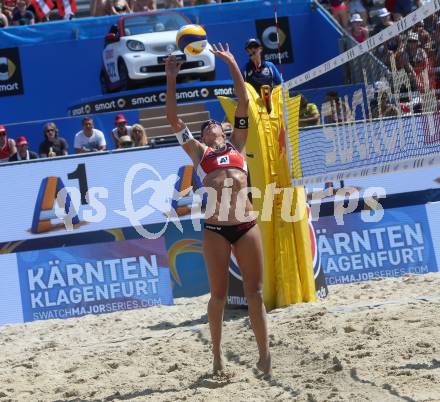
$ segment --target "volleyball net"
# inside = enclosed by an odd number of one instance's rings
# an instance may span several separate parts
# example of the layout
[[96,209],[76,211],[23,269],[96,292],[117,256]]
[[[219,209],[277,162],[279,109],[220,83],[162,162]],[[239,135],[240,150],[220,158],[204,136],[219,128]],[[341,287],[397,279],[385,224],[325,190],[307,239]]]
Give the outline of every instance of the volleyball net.
[[[440,116],[439,111],[440,91],[440,0],[434,0],[361,43],[345,40],[345,51],[336,57],[282,84],[286,100],[300,94],[317,105],[320,113],[320,125],[301,128],[297,137],[293,138],[289,123],[295,120],[297,110],[293,107],[289,108],[289,100],[285,111],[290,143],[290,163],[294,185],[320,183],[431,166],[440,164]],[[341,83],[341,87],[317,90],[312,88],[322,88],[324,82],[334,82],[336,78]],[[310,110],[305,106],[300,108],[300,123],[309,116]]]

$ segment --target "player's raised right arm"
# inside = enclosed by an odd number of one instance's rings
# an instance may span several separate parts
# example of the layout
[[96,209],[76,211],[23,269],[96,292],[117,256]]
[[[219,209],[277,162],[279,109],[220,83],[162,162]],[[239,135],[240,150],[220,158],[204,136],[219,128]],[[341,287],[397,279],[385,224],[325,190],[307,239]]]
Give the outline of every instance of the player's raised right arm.
[[193,161],[194,165],[197,165],[200,161],[203,155],[204,147],[200,142],[193,138],[191,133],[177,113],[176,92],[176,78],[182,64],[177,62],[175,56],[169,56],[166,60],[165,68],[166,72],[167,82],[166,105],[166,113],[167,119],[172,128],[173,129],[180,144]]

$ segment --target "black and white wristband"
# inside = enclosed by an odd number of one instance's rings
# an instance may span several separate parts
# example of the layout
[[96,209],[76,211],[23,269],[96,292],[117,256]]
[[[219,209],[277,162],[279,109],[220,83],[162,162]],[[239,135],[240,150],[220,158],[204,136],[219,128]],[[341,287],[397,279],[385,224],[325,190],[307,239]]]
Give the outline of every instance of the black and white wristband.
[[245,117],[235,117],[235,119],[234,128],[241,129],[247,129],[248,127],[248,118],[247,116]]

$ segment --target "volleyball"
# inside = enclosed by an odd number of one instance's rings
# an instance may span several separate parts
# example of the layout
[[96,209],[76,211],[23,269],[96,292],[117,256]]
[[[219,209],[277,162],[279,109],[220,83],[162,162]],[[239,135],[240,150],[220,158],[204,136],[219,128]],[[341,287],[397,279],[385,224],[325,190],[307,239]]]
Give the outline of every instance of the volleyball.
[[178,48],[188,56],[194,56],[199,54],[206,48],[207,44],[207,35],[205,30],[202,26],[198,25],[186,25],[180,28],[176,36],[176,44]]

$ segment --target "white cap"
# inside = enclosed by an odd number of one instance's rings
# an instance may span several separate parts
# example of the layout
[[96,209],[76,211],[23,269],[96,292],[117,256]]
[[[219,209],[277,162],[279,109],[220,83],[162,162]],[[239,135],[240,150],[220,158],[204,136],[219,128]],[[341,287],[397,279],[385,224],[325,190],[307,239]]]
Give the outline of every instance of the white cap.
[[382,18],[387,16],[391,14],[390,13],[387,9],[388,8],[383,8],[379,9],[377,13],[378,17]]
[[356,13],[351,16],[350,22],[363,22],[363,20],[360,15],[361,14]]

